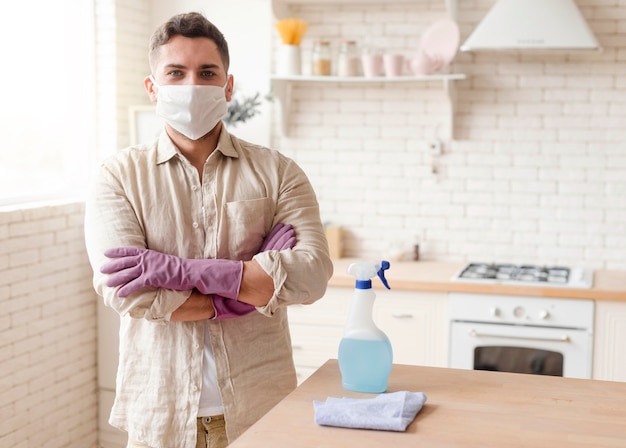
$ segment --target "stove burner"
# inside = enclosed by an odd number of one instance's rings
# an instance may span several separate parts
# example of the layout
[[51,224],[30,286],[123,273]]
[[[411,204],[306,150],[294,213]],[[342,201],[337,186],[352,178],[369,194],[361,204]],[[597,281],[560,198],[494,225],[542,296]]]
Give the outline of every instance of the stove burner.
[[570,272],[570,268],[556,266],[550,267],[531,265],[521,265],[489,263],[471,263],[459,274],[459,278],[474,279],[495,279],[505,281],[510,281],[540,283],[550,283],[567,284]]

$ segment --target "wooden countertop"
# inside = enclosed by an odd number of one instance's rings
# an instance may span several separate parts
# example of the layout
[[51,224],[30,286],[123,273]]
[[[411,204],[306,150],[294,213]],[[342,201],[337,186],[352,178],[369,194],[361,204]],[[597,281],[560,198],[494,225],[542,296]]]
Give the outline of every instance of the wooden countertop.
[[[626,301],[626,271],[597,270],[594,273],[594,283],[591,289],[568,288],[497,284],[488,284],[450,281],[454,275],[461,271],[467,263],[455,263],[420,261],[416,262],[398,261],[391,261],[391,267],[386,273],[386,277],[392,289],[416,291],[445,292],[457,292],[490,294],[519,295],[537,297],[570,298],[615,301]],[[357,259],[334,259],[334,274],[330,281],[328,286],[337,286],[354,287],[354,278],[346,273],[348,265]],[[382,288],[379,282],[373,282],[373,286],[378,289]]]
[[623,447],[626,440],[626,383],[521,374],[399,365],[394,365],[390,376],[388,392],[401,391],[424,392],[429,399],[405,432],[361,430],[317,426],[314,421],[313,400],[323,401],[330,397],[372,398],[376,396],[346,391],[341,387],[340,374],[336,360],[330,360],[229,446],[233,448],[352,447],[476,447]]

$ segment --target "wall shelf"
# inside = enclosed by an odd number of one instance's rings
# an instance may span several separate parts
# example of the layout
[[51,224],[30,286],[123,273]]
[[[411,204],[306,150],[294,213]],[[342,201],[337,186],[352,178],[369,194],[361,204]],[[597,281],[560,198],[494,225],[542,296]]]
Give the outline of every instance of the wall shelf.
[[[303,5],[307,4],[326,5],[335,5],[339,4],[344,5],[381,5],[381,0],[272,0],[272,6],[275,17],[281,19],[289,17],[290,13],[289,5]],[[443,0],[443,1],[450,16],[455,20],[457,19],[458,0]],[[430,0],[393,0],[388,3],[401,4],[415,4],[428,2]]]
[[355,84],[362,85],[365,89],[368,85],[381,84],[418,84],[426,82],[436,81],[441,82],[450,105],[450,113],[445,125],[441,132],[441,138],[445,140],[453,139],[454,120],[453,122],[456,94],[454,81],[466,79],[466,74],[434,74],[422,76],[403,76],[394,78],[382,77],[374,77],[370,78],[360,77],[316,76],[301,75],[297,76],[287,76],[275,75],[271,76],[272,92],[281,104],[281,121],[283,134],[287,136],[290,134],[290,119],[292,110],[292,91],[294,85],[308,83],[329,84],[336,83]]
[[[453,139],[454,116],[456,93],[454,81],[466,79],[466,74],[435,74],[425,76],[404,76],[395,78],[379,77],[370,78],[362,77],[314,76],[301,75],[297,76],[285,76],[275,75],[271,76],[271,81],[273,94],[281,102],[282,130],[284,135],[289,135],[290,129],[290,120],[292,109],[292,94],[293,86],[300,83],[319,83],[323,84],[340,83],[360,84],[366,89],[368,85],[383,84],[416,84],[433,81],[441,81],[450,105],[450,113],[441,129],[438,130],[439,137],[444,140],[449,140]],[[382,6],[383,1],[377,0],[272,0],[272,6],[274,14],[277,19],[283,19],[291,16],[291,6],[303,5],[332,6],[342,5],[363,6],[371,5]],[[441,0],[445,7],[448,14],[452,20],[456,20],[458,11],[458,0]],[[390,0],[384,4],[418,5],[426,3],[433,0]]]
[[433,75],[412,76],[384,77],[386,76],[374,77],[354,76],[350,77],[332,76],[298,75],[272,75],[270,79],[278,81],[299,82],[316,82],[327,83],[334,82],[367,84],[378,83],[383,83],[387,84],[394,83],[410,83],[443,80],[441,81],[460,80],[467,78],[465,74],[431,74]]

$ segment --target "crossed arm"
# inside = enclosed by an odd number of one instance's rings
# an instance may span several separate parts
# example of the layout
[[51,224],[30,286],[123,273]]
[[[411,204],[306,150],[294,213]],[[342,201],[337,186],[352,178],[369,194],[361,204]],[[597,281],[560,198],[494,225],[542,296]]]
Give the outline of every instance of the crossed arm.
[[[243,269],[242,280],[239,294],[238,301],[255,306],[262,306],[266,305],[272,296],[274,290],[274,286],[272,278],[264,272],[255,260],[243,262]],[[210,294],[202,294],[195,289],[185,303],[172,313],[171,318],[172,321],[192,321],[210,319],[215,316],[215,311]]]
[[[107,250],[104,255],[114,259],[101,267],[101,272],[110,274],[106,285],[113,287],[121,286],[117,295],[124,297],[147,286],[179,290],[192,290],[191,294],[184,303],[172,313],[170,319],[176,321],[191,321],[215,318],[224,319],[245,315],[255,310],[255,306],[263,306],[268,303],[274,292],[273,280],[255,260],[245,261],[224,260],[186,259],[150,250],[133,247],[120,247]],[[297,239],[294,226],[278,223],[266,237],[259,252],[274,250],[279,251],[293,248]]]

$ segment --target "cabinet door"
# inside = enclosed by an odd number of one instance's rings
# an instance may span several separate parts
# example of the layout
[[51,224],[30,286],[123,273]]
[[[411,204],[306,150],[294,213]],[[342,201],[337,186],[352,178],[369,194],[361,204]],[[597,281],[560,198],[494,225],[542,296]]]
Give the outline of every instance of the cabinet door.
[[626,381],[626,303],[622,302],[617,302],[597,301],[595,309],[596,314],[595,321],[594,353],[593,374],[594,379],[614,381]]
[[293,356],[299,383],[303,381],[330,358],[337,358],[338,347],[342,337],[347,314],[347,309],[351,296],[351,290],[347,288],[329,288],[324,297],[311,305],[292,305],[288,307],[289,324],[292,342]]
[[404,364],[443,367],[447,366],[448,335],[447,294],[422,292],[396,291],[377,291],[374,316],[377,326],[386,333],[391,342],[393,350],[393,363],[398,364]]
[[290,305],[288,308],[289,324],[296,324],[319,325],[334,327],[339,327],[343,328],[347,316],[347,312],[352,296],[352,290],[348,288],[334,287],[328,287],[326,293],[323,298],[309,305]]
[[293,357],[299,381],[306,379],[312,373],[329,359],[336,359],[338,354],[338,349],[343,333],[342,328],[314,325],[307,325],[299,324],[290,326],[292,342]]

